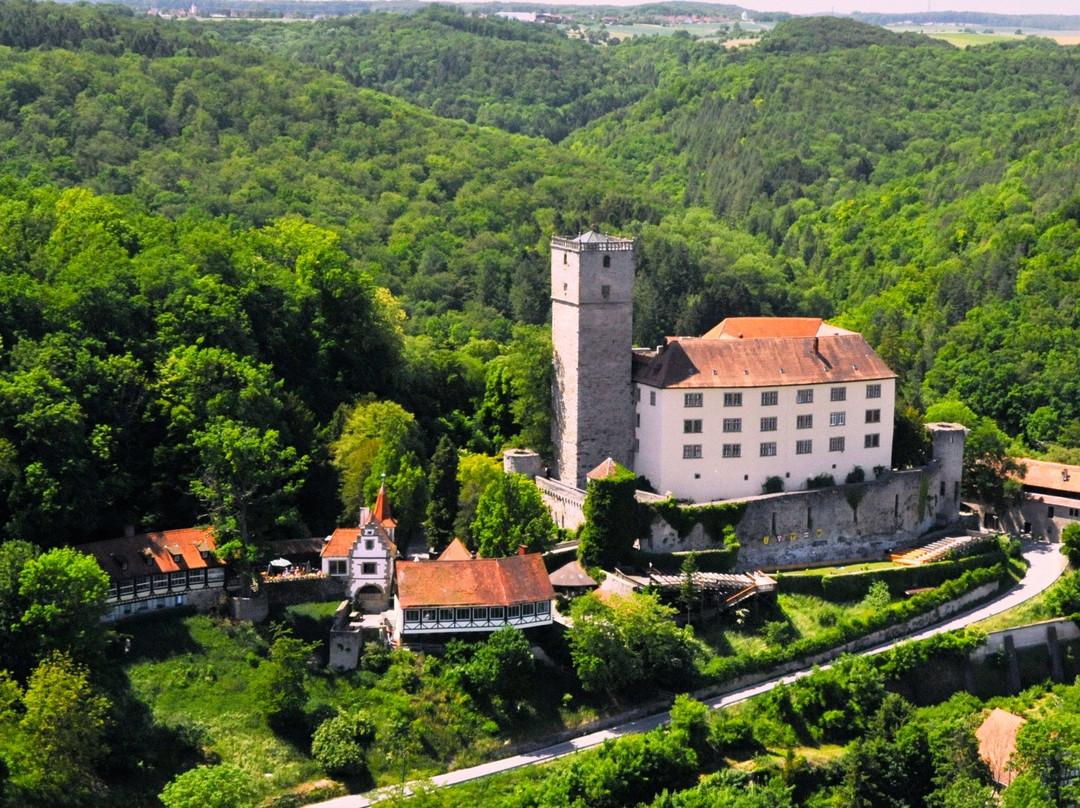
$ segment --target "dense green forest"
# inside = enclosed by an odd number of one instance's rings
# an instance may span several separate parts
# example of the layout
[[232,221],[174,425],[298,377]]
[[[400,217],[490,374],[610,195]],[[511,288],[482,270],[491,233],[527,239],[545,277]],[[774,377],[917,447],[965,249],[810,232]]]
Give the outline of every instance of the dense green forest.
[[[151,802],[167,776],[202,759],[205,727],[157,725],[140,699],[159,692],[151,657],[160,653],[177,687],[213,683],[217,675],[185,628],[136,650],[146,678],[133,683],[106,656],[110,637],[98,618],[106,584],[100,569],[66,547],[125,530],[174,528],[204,521],[227,499],[245,509],[239,561],[269,538],[325,534],[370,500],[384,476],[404,537],[427,524],[483,544],[498,450],[511,443],[547,449],[549,412],[548,239],[593,227],[638,239],[635,340],[651,345],[667,333],[699,334],[727,315],[821,315],[862,331],[900,375],[900,405],[995,419],[1023,451],[1074,453],[1079,449],[1080,52],[1035,39],[966,50],[841,19],[787,19],[752,49],[730,50],[683,35],[606,44],[561,31],[431,9],[410,18],[383,15],[315,24],[193,23],[145,18],[126,8],[13,1],[0,4],[0,517],[0,720],[7,763],[0,767],[0,804],[110,804],[108,781],[125,782]],[[856,744],[815,783],[826,796],[809,804],[882,804],[861,772],[900,758],[925,771],[950,771],[906,705],[881,700],[848,727],[823,695],[819,721],[794,730]],[[229,682],[258,670],[271,701],[310,680],[303,640],[206,621],[199,635],[232,648]],[[428,661],[402,653],[360,677],[365,695],[403,692],[401,711],[413,711]],[[449,714],[475,696],[496,649],[446,667]],[[570,769],[512,804],[564,803],[585,793],[586,768]],[[657,806],[708,804],[708,787],[686,790],[693,772],[683,760]],[[795,762],[756,794],[781,806],[806,797]],[[624,760],[649,775],[648,759],[688,745],[660,736],[628,745]],[[472,738],[495,744],[501,711],[461,710]],[[926,785],[905,805],[977,805]],[[709,756],[746,732],[707,729],[695,748]],[[332,728],[371,743],[372,729],[352,717]],[[455,475],[472,519],[450,516]],[[768,708],[791,711],[790,692]],[[1056,613],[1076,611],[1074,592]]]

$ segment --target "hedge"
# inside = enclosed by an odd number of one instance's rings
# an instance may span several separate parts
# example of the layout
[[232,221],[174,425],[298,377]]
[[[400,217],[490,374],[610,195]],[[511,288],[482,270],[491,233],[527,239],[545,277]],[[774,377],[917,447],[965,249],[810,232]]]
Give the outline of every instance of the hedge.
[[[733,569],[738,559],[738,546],[721,549],[697,550],[695,554],[698,570],[703,572],[726,573]],[[677,574],[681,572],[682,564],[687,554],[663,553],[650,553],[634,550],[630,556],[634,565],[645,567],[650,563],[656,568],[671,574]]]
[[[766,671],[780,664],[817,654],[843,645],[866,635],[907,621],[919,615],[926,613],[983,585],[995,581],[1000,583],[1009,579],[1008,563],[1000,563],[993,566],[970,570],[932,590],[893,604],[888,608],[875,613],[868,617],[843,619],[834,626],[812,638],[805,638],[773,648],[753,656],[715,657],[707,664],[705,674],[718,683],[749,673]],[[970,637],[965,644],[973,641]]]
[[839,573],[824,569],[819,574],[777,575],[779,592],[810,595],[834,602],[848,602],[864,598],[872,583],[879,580],[886,583],[892,596],[899,597],[909,590],[936,587],[969,571],[989,567],[1007,561],[1008,555],[1000,549],[955,560],[942,561],[913,567],[897,566],[892,568]]

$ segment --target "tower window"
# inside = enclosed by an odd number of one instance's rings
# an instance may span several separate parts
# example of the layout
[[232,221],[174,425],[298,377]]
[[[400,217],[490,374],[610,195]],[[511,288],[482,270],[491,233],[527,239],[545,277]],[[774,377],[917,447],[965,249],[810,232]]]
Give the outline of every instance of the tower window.
[[602,285],[601,290],[602,297],[605,299],[609,298],[611,289],[610,285]]
[[611,266],[611,260],[610,255],[604,254],[602,261],[602,266],[606,268]]
[[656,402],[656,392],[654,391],[650,391],[650,406],[654,406]]
[[568,256],[565,252],[563,256],[563,261],[564,265],[568,264]]

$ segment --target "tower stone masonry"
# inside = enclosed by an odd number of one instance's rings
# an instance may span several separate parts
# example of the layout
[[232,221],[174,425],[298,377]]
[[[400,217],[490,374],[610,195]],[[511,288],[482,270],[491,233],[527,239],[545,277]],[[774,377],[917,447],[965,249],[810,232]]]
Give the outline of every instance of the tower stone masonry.
[[609,457],[632,469],[634,423],[631,376],[632,364],[632,312],[635,263],[633,241],[589,231],[573,239],[554,236],[551,243],[551,277],[553,360],[554,366],[552,440],[554,448],[553,474],[564,483],[584,489],[587,473]]

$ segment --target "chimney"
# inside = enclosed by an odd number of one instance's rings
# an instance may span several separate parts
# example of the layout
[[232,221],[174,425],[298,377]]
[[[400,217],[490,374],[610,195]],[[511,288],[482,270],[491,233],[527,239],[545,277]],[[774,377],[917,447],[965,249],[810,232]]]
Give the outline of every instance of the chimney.
[[524,556],[527,554],[528,550],[527,546],[524,544],[519,544],[518,549],[518,556]]
[[813,347],[813,353],[816,355],[820,355],[819,348],[819,338],[816,336],[814,336],[812,345]]

